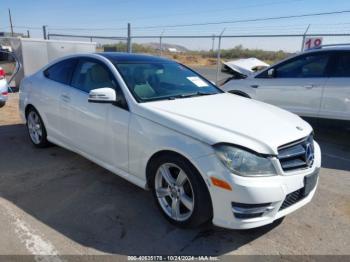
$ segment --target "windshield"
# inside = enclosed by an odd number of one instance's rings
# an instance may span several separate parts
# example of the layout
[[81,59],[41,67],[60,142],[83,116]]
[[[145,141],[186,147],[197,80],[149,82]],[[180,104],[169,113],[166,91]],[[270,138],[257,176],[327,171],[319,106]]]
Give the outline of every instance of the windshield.
[[143,102],[170,99],[175,99],[196,96],[217,94],[223,92],[208,81],[184,66],[174,62],[147,62],[143,63],[114,63],[131,92],[138,102]]

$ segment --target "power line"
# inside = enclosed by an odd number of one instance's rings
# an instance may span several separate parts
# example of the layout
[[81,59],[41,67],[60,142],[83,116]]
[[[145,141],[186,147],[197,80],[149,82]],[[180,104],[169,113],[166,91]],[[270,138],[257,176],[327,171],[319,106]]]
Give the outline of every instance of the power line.
[[[196,14],[200,14],[211,13],[209,14],[215,13],[228,11],[235,10],[239,10],[249,8],[260,7],[273,5],[286,3],[291,2],[295,2],[304,1],[302,0],[287,0],[283,1],[279,1],[269,2],[257,4],[253,4],[245,6],[230,8],[212,10],[202,11],[196,11]],[[158,18],[182,16],[186,16],[188,15],[193,16],[193,12],[185,12],[181,13],[171,14],[166,15],[156,16],[151,16],[133,19],[130,21],[146,20]],[[129,19],[130,18],[125,18],[123,19],[116,19],[118,20],[110,19],[106,21],[124,21]]]
[[[204,11],[200,12],[196,12],[196,14],[207,13],[211,13],[232,10],[236,10],[255,7],[267,6],[286,3],[289,2],[293,2],[302,1],[304,0],[283,0],[285,1],[280,1],[268,2],[257,4],[253,4],[239,7],[222,9]],[[126,27],[120,28],[105,27],[101,28],[77,28],[71,27],[73,28],[67,27],[68,28],[52,26],[48,25],[49,29],[61,31],[69,31],[67,30],[76,31],[87,31],[91,30],[102,31],[109,31],[124,30],[128,29]],[[193,12],[189,13],[180,13],[161,16],[156,16],[144,17],[139,19],[135,19],[133,20],[138,20],[151,19],[164,17],[184,15],[193,15]],[[39,27],[13,26],[16,28],[22,29],[43,30],[41,29],[43,28]],[[115,21],[125,21],[129,19],[125,17],[125,19],[112,20]],[[125,1],[123,2],[127,2],[129,1]]]
[[310,13],[298,15],[283,16],[273,17],[262,18],[248,19],[234,20],[230,21],[210,22],[202,23],[182,24],[173,25],[159,26],[151,26],[133,27],[133,29],[137,29],[156,28],[163,28],[184,27],[198,26],[213,25],[227,24],[240,23],[250,22],[265,21],[273,20],[288,19],[295,18],[310,17],[315,16],[332,15],[337,14],[350,13],[350,10],[343,10],[339,11],[328,12],[318,13]]

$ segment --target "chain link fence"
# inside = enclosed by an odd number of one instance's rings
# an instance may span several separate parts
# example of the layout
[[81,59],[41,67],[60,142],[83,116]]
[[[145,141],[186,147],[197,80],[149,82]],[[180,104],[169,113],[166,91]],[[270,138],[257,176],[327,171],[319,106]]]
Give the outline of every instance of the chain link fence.
[[303,49],[305,39],[312,37],[319,37],[323,39],[322,44],[329,44],[350,43],[350,34],[345,33],[329,34],[285,34],[231,35],[222,33],[218,35],[167,35],[163,34],[155,35],[131,35],[129,31],[129,36],[104,36],[82,35],[48,34],[48,39],[52,39],[74,41],[88,41],[97,43],[97,51],[104,52],[110,51],[117,52],[124,52],[148,54],[160,56],[175,60],[188,66],[199,72],[210,80],[218,82],[229,76],[221,70],[222,62],[237,59],[255,57],[268,63],[272,64],[293,54],[299,52]]

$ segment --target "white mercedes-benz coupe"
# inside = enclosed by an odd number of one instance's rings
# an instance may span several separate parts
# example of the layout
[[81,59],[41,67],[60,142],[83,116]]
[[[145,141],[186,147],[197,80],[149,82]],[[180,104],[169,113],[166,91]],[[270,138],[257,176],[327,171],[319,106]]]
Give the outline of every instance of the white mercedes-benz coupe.
[[114,53],[96,53],[98,54],[74,55],[56,60],[33,75],[24,79],[20,87],[20,106],[21,114],[26,123],[31,141],[37,147],[46,147],[50,142],[77,153],[118,175],[143,188],[152,190],[157,204],[167,219],[176,225],[194,227],[210,221],[217,226],[235,229],[247,229],[272,223],[310,202],[315,192],[321,163],[320,147],[313,139],[313,131],[310,125],[294,114],[264,103],[225,93],[204,78],[185,66],[163,58],[141,55]]

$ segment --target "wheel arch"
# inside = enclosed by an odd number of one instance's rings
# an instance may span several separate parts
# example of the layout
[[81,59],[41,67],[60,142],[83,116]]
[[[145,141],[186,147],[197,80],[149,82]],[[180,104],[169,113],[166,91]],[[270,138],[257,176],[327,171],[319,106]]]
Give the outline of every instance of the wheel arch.
[[47,130],[46,119],[41,115],[39,111],[33,104],[29,103],[25,106],[24,112],[25,120],[26,122],[27,120],[27,116],[30,109],[32,109],[36,111],[41,119],[41,120],[43,123],[47,133]]
[[189,158],[178,152],[171,150],[161,150],[159,151],[154,153],[150,158],[147,163],[146,168],[146,186],[147,188],[151,188],[153,186],[151,182],[152,175],[150,171],[151,169],[151,165],[155,162],[158,157],[165,155],[174,155],[184,159],[193,169],[197,174],[198,175],[201,182],[204,183],[205,188],[209,198],[209,208],[211,213],[210,216],[210,220],[212,219],[214,212],[213,202],[209,188],[208,183],[205,178],[196,166]]
[[199,170],[196,166],[189,158],[182,154],[173,150],[165,149],[166,150],[161,150],[156,152],[151,156],[147,162],[146,167],[146,185],[149,189],[150,188],[152,187],[151,178],[152,174],[150,173],[151,167],[159,157],[165,155],[175,155],[182,158],[190,164],[192,168],[196,171],[204,183],[205,183],[208,189],[207,181],[206,183],[205,179]]
[[34,109],[37,113],[38,112],[39,116],[40,114],[37,109],[31,104],[30,103],[26,105],[25,108],[24,113],[25,111],[25,117],[27,118],[28,113],[30,109]]

